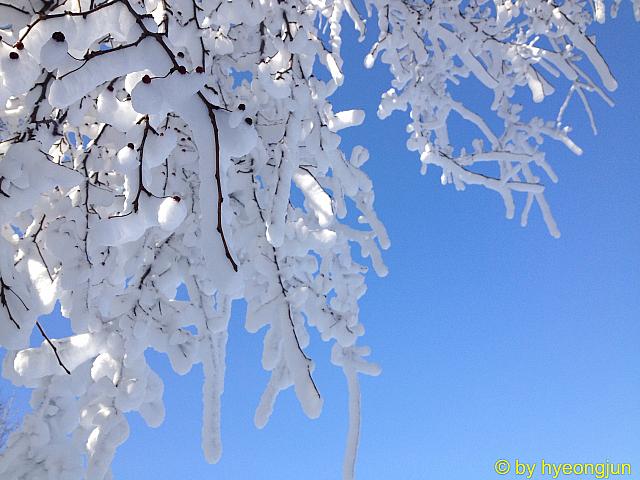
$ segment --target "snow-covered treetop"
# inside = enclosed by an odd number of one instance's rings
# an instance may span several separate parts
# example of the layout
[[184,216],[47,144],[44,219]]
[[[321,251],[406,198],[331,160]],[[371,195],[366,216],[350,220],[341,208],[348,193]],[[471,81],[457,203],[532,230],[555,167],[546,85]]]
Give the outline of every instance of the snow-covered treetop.
[[[339,130],[363,123],[362,110],[334,111],[328,98],[343,84],[341,22],[349,18],[364,40],[366,21],[377,17],[378,38],[363,62],[369,69],[377,60],[387,64],[394,80],[380,100],[378,114],[382,119],[396,110],[409,111],[407,147],[418,152],[424,174],[429,164],[441,167],[443,184],[484,186],[502,196],[509,219],[516,214],[516,200],[522,196],[521,219],[523,226],[534,203],[539,206],[551,235],[560,235],[544,196],[544,179],[557,180],[539,145],[546,136],[579,153],[561,116],[572,96],[581,100],[595,128],[587,96],[592,93],[611,103],[606,93],[617,84],[586,28],[605,19],[605,1],[475,0],[366,0],[356,5],[349,0],[0,0],[0,345],[7,349],[2,374],[15,384],[34,388],[29,414],[0,457],[2,479],[107,479],[115,450],[129,435],[125,412],[138,411],[151,427],[163,422],[162,381],[146,364],[144,352],[148,347],[167,354],[175,371],[183,375],[198,361],[204,366],[202,446],[208,462],[221,458],[220,411],[231,300],[244,297],[249,307],[245,326],[251,333],[266,327],[262,365],[272,373],[254,416],[257,427],[265,426],[280,391],[292,385],[306,415],[318,417],[323,399],[313,377],[314,364],[305,352],[311,326],[333,344],[332,361],[345,371],[350,393],[350,422],[343,478],[353,478],[359,426],[358,373],[377,375],[380,369],[364,359],[370,351],[355,342],[365,331],[358,318],[358,300],[364,293],[367,267],[352,259],[352,243],[382,277],[387,273],[380,251],[390,246],[385,228],[375,214],[372,183],[361,168],[370,156],[364,146],[341,152]],[[535,103],[554,93],[554,88],[569,90],[556,119],[528,118],[514,96],[526,88]],[[477,112],[455,97],[452,88],[470,76],[494,93],[490,112]],[[57,299],[75,335],[51,340],[37,319],[50,311]],[[453,113],[476,126],[478,137],[466,146],[451,144],[448,126]],[[34,326],[44,338],[41,347],[27,348]],[[348,208],[358,209],[359,227],[345,222]],[[186,284],[189,301],[175,301],[176,287]],[[636,18],[640,20],[640,0],[632,1]],[[614,16],[621,2],[616,0],[609,7]]]

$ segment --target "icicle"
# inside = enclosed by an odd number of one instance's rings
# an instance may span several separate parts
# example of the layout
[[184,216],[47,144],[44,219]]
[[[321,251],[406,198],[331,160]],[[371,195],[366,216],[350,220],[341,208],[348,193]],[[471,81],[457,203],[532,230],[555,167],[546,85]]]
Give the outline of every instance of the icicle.
[[205,320],[203,335],[202,361],[204,374],[203,393],[203,407],[202,448],[207,462],[216,463],[220,460],[222,453],[221,428],[221,398],[224,391],[224,382],[226,355],[226,346],[228,335],[227,329],[231,311],[231,301],[228,296],[220,295],[220,309],[216,314],[216,318]]

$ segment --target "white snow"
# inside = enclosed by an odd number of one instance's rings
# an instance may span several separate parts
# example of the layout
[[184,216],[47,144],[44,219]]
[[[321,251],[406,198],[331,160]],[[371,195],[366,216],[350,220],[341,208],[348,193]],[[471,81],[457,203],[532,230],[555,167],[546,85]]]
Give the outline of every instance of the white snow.
[[158,222],[161,228],[170,232],[174,231],[184,220],[187,214],[187,210],[183,202],[180,201],[178,196],[175,200],[172,196],[163,200],[158,210]]
[[[374,187],[362,166],[371,158],[365,146],[355,146],[349,156],[341,150],[341,130],[364,124],[365,112],[357,108],[334,112],[333,97],[351,70],[343,58],[343,19],[352,24],[365,42],[365,20],[350,0],[296,4],[289,2],[192,2],[188,0],[95,3],[87,0],[42,4],[42,15],[32,14],[34,1],[0,2],[0,218],[3,227],[0,237],[0,346],[6,349],[2,374],[12,382],[33,389],[32,408],[0,456],[0,479],[108,480],[115,450],[130,435],[126,412],[138,412],[150,427],[164,422],[163,382],[145,361],[148,348],[166,354],[174,370],[183,376],[197,363],[204,365],[202,447],[206,460],[215,464],[222,455],[221,413],[231,301],[242,297],[247,303],[246,330],[264,333],[262,366],[271,374],[253,418],[258,429],[266,425],[281,391],[292,386],[304,413],[312,419],[320,415],[324,399],[315,380],[311,328],[332,345],[331,362],[344,370],[349,393],[349,421],[343,479],[354,479],[360,422],[359,374],[378,375],[380,367],[365,360],[370,350],[358,344],[364,333],[358,301],[366,290],[366,273],[370,267],[381,277],[388,273],[381,251],[390,247],[390,238],[375,209]],[[365,68],[388,67],[391,83],[382,86],[377,115],[381,120],[400,110],[407,119],[407,148],[419,156],[421,173],[439,175],[443,185],[462,190],[479,185],[500,195],[509,219],[521,209],[520,222],[525,226],[536,203],[552,237],[560,235],[544,190],[558,180],[542,148],[545,138],[563,143],[573,154],[581,153],[562,117],[573,100],[579,99],[595,132],[596,124],[591,93],[612,105],[607,93],[618,86],[590,31],[590,23],[606,21],[605,2],[465,2],[463,12],[447,3],[370,0],[363,5],[379,32],[364,60]],[[51,312],[57,300],[74,333],[28,348],[38,316]],[[567,89],[556,118],[532,117],[519,93],[543,104]],[[494,96],[485,106],[482,94],[472,107],[456,93],[471,83]],[[460,121],[476,132],[467,145],[458,141]],[[189,299],[175,300],[176,287],[185,284]],[[388,176],[402,167],[387,160]],[[633,0],[634,15],[640,20],[640,0]]]

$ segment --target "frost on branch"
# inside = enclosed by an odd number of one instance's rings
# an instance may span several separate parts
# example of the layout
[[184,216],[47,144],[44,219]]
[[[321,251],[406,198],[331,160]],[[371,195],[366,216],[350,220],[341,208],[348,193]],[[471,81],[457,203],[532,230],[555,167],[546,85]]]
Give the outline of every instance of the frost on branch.
[[[384,226],[376,216],[371,182],[361,168],[370,155],[359,145],[348,156],[339,149],[339,130],[362,124],[365,113],[356,108],[335,113],[328,99],[344,81],[340,22],[349,20],[365,40],[365,12],[377,18],[379,35],[364,63],[369,68],[378,58],[389,66],[394,80],[380,102],[379,115],[385,117],[395,110],[410,110],[408,149],[418,151],[425,173],[428,163],[441,167],[443,183],[482,185],[503,197],[508,217],[515,215],[517,195],[524,194],[523,225],[536,202],[552,235],[559,234],[545,198],[542,177],[557,180],[539,146],[547,136],[580,153],[561,117],[571,97],[580,98],[595,130],[587,95],[593,92],[610,103],[605,91],[616,89],[616,82],[586,29],[592,21],[605,19],[604,2],[477,1],[337,1],[161,0],[0,0],[0,344],[7,349],[2,374],[16,384],[33,388],[32,409],[0,458],[0,477],[10,479],[110,479],[109,467],[116,450],[129,434],[125,413],[137,410],[151,427],[163,422],[162,381],[146,364],[144,353],[148,347],[167,354],[176,373],[185,374],[196,362],[204,363],[202,444],[206,460],[216,462],[221,456],[220,417],[228,323],[233,299],[244,298],[248,302],[247,331],[265,330],[262,366],[272,374],[254,414],[257,427],[266,425],[280,391],[293,386],[304,412],[313,419],[322,412],[321,386],[314,381],[314,361],[306,354],[311,326],[332,344],[332,362],[344,370],[349,390],[349,429],[343,476],[353,478],[361,415],[358,374],[378,375],[378,367],[365,361],[370,349],[355,344],[365,331],[358,318],[358,300],[364,293],[367,268],[352,258],[352,243],[380,276],[387,273],[380,253],[390,245]],[[525,88],[537,103],[566,86],[569,90],[556,120],[527,119],[514,95]],[[480,114],[455,97],[453,86],[471,75],[494,94],[490,114]],[[36,319],[51,310],[57,299],[75,334],[67,338],[50,338]],[[453,113],[476,126],[479,134],[469,147],[456,149],[447,129]],[[359,210],[358,228],[345,221],[349,207]],[[42,345],[28,348],[34,326],[43,335]],[[175,301],[176,287],[185,284],[190,300]],[[640,18],[640,2],[635,1],[634,12]]]

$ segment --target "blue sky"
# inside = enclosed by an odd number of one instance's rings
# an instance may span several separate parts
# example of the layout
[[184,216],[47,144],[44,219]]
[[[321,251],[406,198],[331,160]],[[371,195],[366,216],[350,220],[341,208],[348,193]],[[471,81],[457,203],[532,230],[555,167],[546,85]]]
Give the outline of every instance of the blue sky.
[[[405,119],[400,113],[381,123],[375,116],[378,97],[388,86],[384,66],[365,72],[360,66],[367,47],[345,40],[346,83],[335,99],[336,109],[365,108],[368,119],[363,127],[345,131],[343,144],[348,152],[355,143],[367,146],[373,155],[365,168],[375,183],[377,212],[388,228],[393,247],[384,255],[391,273],[384,279],[368,276],[369,291],[361,301],[361,314],[368,331],[362,342],[373,347],[372,359],[384,368],[380,378],[362,377],[363,423],[357,472],[358,479],[499,479],[492,467],[498,458],[531,462],[631,462],[635,474],[640,468],[640,236],[639,207],[640,65],[636,48],[640,41],[640,26],[633,24],[630,5],[623,4],[619,18],[597,28],[598,42],[621,86],[613,95],[617,105],[613,110],[594,98],[592,105],[599,127],[599,136],[593,138],[584,110],[574,101],[566,118],[576,125],[574,138],[586,153],[578,158],[561,145],[547,142],[544,147],[561,180],[546,193],[562,232],[559,241],[550,237],[535,206],[527,229],[505,219],[502,200],[493,192],[471,187],[461,193],[440,185],[437,168],[420,177],[418,158],[405,150]],[[317,362],[316,381],[326,398],[322,418],[311,421],[304,416],[291,390],[281,394],[270,422],[263,431],[253,427],[253,413],[269,375],[260,366],[263,331],[253,336],[243,330],[244,304],[236,302],[230,329],[226,390],[223,399],[223,458],[217,466],[205,464],[200,448],[201,408],[201,371],[198,367],[182,378],[172,373],[165,358],[150,352],[149,357],[165,380],[166,421],[159,429],[148,429],[137,415],[131,415],[131,438],[119,450],[113,468],[117,479],[325,480],[339,478],[347,426],[346,385],[340,371],[329,364],[330,345],[322,343],[315,332],[309,352]],[[477,95],[473,81],[465,95]],[[24,406],[25,394],[17,392],[18,404]],[[350,26],[344,34],[354,40]]]

